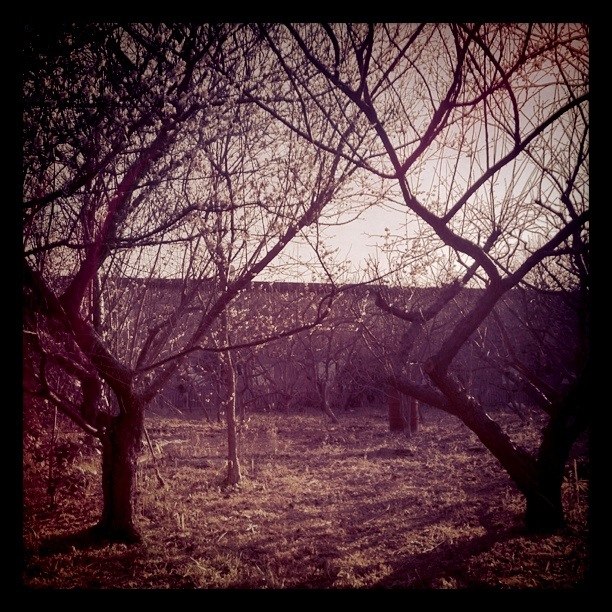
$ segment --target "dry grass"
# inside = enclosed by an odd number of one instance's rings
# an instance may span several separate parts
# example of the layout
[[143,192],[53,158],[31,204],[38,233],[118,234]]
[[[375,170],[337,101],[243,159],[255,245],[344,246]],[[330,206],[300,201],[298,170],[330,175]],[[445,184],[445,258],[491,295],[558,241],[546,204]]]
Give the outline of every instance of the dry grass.
[[[260,589],[401,587],[433,589],[454,588],[577,588],[585,585],[589,566],[587,539],[587,453],[576,457],[581,476],[577,487],[571,470],[564,489],[568,526],[552,536],[533,536],[522,532],[522,499],[493,458],[464,426],[448,415],[432,411],[421,432],[411,439],[388,433],[384,413],[343,414],[339,425],[328,424],[322,415],[255,415],[241,434],[244,481],[238,487],[223,488],[225,435],[222,425],[196,421],[150,419],[148,426],[166,488],[158,485],[149,451],[143,452],[139,475],[138,521],[146,542],[140,546],[98,545],[70,536],[94,523],[100,511],[98,456],[89,454],[66,468],[66,476],[57,494],[57,508],[50,509],[44,487],[44,466],[26,464],[24,492],[24,584],[31,588],[238,588]],[[536,432],[505,416],[507,428],[526,445],[536,445]]]

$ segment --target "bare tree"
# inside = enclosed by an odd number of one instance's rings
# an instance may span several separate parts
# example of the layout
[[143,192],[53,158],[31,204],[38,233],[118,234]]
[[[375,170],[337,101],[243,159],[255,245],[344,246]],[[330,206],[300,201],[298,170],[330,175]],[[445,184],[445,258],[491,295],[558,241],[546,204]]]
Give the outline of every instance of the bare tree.
[[[407,362],[410,348],[426,326],[470,286],[482,289],[421,364],[432,386],[412,383],[406,375],[391,382],[420,400],[456,415],[472,430],[501,463],[527,500],[527,523],[536,530],[559,527],[563,517],[560,492],[564,465],[572,442],[588,418],[587,392],[590,373],[588,350],[583,351],[573,384],[556,398],[549,410],[550,420],[537,458],[520,448],[487,414],[484,406],[463,388],[452,369],[460,352],[506,294],[518,286],[532,285],[537,270],[565,270],[565,274],[552,275],[566,292],[578,286],[588,293],[588,98],[588,28],[579,24],[425,24],[337,25],[323,24],[265,28],[266,39],[281,59],[298,97],[327,96],[331,88],[342,104],[347,100],[361,113],[362,122],[354,122],[356,138],[342,153],[357,167],[395,186],[395,195],[427,232],[412,240],[427,239],[427,250],[439,254],[433,272],[444,289],[427,309],[388,303],[381,293],[379,306],[411,324],[405,348]],[[317,111],[337,131],[343,130],[344,121],[327,103]],[[326,151],[330,145],[296,124],[294,130]],[[401,262],[412,241],[404,236],[396,251]],[[317,77],[301,66],[305,58]]]
[[[145,407],[193,354],[221,351],[226,370],[226,401],[235,401],[232,348],[227,341],[257,344],[294,331],[275,327],[262,334],[232,334],[231,302],[282,252],[286,245],[316,222],[324,208],[341,195],[341,188],[355,170],[341,156],[346,135],[330,134],[336,153],[315,149],[253,103],[262,82],[276,87],[279,72],[253,28],[236,25],[107,25],[70,26],[57,31],[29,26],[24,43],[26,71],[24,77],[24,288],[30,313],[27,332],[44,365],[36,369],[32,390],[46,401],[53,401],[47,356],[59,353],[51,371],[74,382],[69,403],[56,399],[73,420],[102,441],[104,510],[97,529],[107,537],[131,540],[139,538],[134,519],[136,459],[140,449]],[[99,402],[100,388],[109,390],[111,402]],[[300,322],[300,330],[318,321]],[[238,470],[236,448],[231,459]]]
[[[133,390],[133,375],[130,367],[115,356],[94,327],[93,313],[87,305],[88,290],[113,249],[130,243],[132,236],[123,234],[121,225],[163,180],[157,173],[170,171],[173,162],[168,153],[172,150],[181,126],[203,110],[202,105],[186,96],[186,89],[202,83],[202,75],[193,72],[200,58],[212,51],[219,37],[213,30],[194,32],[141,27],[125,29],[108,26],[86,26],[57,31],[28,27],[24,47],[26,71],[24,82],[24,284],[48,338],[56,335],[52,329],[59,326],[77,348],[79,359],[88,361],[98,383],[106,382],[117,398],[118,414],[108,414],[103,426],[87,423],[102,441],[104,506],[100,529],[118,537],[133,538],[132,501],[135,487],[134,468],[140,441],[144,402]],[[152,236],[173,225],[178,218],[170,213],[152,231]],[[175,78],[165,81],[158,74],[172,64]],[[98,414],[94,400],[79,414]],[[157,38],[166,42],[160,50],[150,43]],[[65,373],[73,375],[64,363]],[[199,34],[202,41],[194,48]]]

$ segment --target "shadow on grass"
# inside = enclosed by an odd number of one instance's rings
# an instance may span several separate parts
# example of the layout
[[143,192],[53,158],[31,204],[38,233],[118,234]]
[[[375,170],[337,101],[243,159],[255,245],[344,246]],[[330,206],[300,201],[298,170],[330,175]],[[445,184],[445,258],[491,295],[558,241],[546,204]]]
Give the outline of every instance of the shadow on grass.
[[375,588],[395,588],[428,589],[434,588],[435,578],[448,577],[458,578],[459,588],[472,588],[489,589],[493,587],[480,585],[467,577],[466,567],[472,557],[487,551],[496,543],[504,542],[518,536],[525,534],[525,528],[515,525],[505,529],[494,531],[488,531],[484,535],[471,538],[463,538],[456,542],[442,543],[430,550],[404,558],[397,564],[392,572],[373,586]]
[[74,533],[52,536],[43,540],[38,547],[38,554],[45,556],[72,552],[76,550],[87,550],[100,549],[113,544],[121,543],[134,545],[139,543],[139,539],[134,539],[127,536],[123,538],[117,535],[111,536],[97,528],[97,525]]
[[[471,557],[487,551],[496,543],[506,541],[525,533],[523,528],[514,526],[496,533],[490,532],[478,537],[465,538],[455,542],[443,543],[428,551],[407,557],[396,563],[393,571],[382,579],[367,588],[372,589],[395,589],[434,590],[441,587],[436,585],[436,579],[447,578],[455,578],[457,586],[452,588],[487,590],[495,590],[494,586],[481,584],[468,577],[466,568]],[[337,573],[328,571],[324,557],[323,562],[318,564],[318,571],[300,583],[294,586],[298,589],[334,589]]]

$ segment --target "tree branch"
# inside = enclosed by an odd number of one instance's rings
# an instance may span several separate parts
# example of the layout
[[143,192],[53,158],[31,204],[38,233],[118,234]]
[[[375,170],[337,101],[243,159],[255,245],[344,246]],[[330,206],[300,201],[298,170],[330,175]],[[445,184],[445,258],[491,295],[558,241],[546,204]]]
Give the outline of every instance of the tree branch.
[[551,115],[550,117],[536,128],[525,138],[518,144],[505,156],[487,170],[464,194],[450,210],[446,213],[442,219],[443,223],[448,223],[464,205],[475,192],[488,180],[515,158],[538,136],[547,128],[568,111],[577,106],[590,99],[589,93],[574,99]]

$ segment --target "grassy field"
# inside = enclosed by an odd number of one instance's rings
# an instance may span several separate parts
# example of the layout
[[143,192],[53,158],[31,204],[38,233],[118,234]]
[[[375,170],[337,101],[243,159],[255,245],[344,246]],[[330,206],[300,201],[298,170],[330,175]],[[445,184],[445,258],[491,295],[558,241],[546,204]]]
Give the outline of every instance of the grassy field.
[[[144,446],[139,471],[138,523],[145,541],[137,546],[94,543],[73,535],[93,524],[100,514],[99,454],[83,443],[82,435],[64,431],[59,439],[85,449],[64,462],[53,506],[47,493],[48,468],[44,456],[44,444],[38,439],[38,455],[27,441],[24,453],[24,552],[23,583],[30,588],[117,588],[326,589],[388,587],[419,589],[576,589],[586,585],[589,568],[588,529],[588,455],[584,444],[579,445],[569,465],[564,491],[567,526],[555,535],[527,535],[522,528],[523,500],[491,455],[456,418],[430,410],[420,432],[412,438],[389,433],[384,412],[340,413],[340,424],[332,425],[320,414],[254,415],[241,431],[243,482],[234,488],[225,488],[225,431],[219,423],[157,418],[146,421],[164,486],[158,481],[150,451]],[[508,431],[526,447],[536,448],[538,427],[524,425],[516,416],[506,415],[503,420]]]

